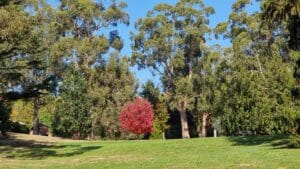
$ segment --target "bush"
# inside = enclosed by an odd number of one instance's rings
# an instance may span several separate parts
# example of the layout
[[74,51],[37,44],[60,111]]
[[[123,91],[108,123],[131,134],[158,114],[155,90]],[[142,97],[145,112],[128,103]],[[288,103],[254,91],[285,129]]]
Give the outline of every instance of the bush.
[[19,133],[28,134],[30,133],[30,129],[24,124],[18,122],[6,121],[8,122],[3,122],[5,123],[1,124],[1,128],[6,131],[8,132],[12,132]]
[[143,134],[152,133],[153,129],[153,125],[154,115],[152,107],[150,103],[146,100],[141,98],[136,98],[132,103],[128,103],[123,106],[122,111],[119,117],[119,121],[121,125],[122,128],[133,133],[138,134]]
[[300,136],[298,135],[294,135],[296,136],[292,136],[290,139],[288,146],[290,148],[300,148]]
[[27,134],[31,133],[30,132],[30,129],[24,124],[23,124],[16,122],[15,121],[12,131],[13,132]]

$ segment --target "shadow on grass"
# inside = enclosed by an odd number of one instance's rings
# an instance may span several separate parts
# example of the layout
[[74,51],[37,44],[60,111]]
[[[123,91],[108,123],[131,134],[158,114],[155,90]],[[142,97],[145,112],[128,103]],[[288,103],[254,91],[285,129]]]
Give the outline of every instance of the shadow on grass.
[[228,137],[229,141],[233,142],[233,145],[236,146],[242,146],[240,145],[249,146],[262,145],[264,144],[273,148],[276,149],[288,148],[289,136],[287,135],[277,135],[273,136],[248,136],[232,137]]
[[69,157],[79,155],[90,151],[95,150],[102,148],[102,146],[82,146],[78,144],[72,145],[57,145],[53,143],[45,142],[40,142],[33,140],[25,140],[17,139],[13,137],[9,137],[11,138],[4,139],[0,139],[0,156],[7,158],[16,159],[44,159],[50,157]]

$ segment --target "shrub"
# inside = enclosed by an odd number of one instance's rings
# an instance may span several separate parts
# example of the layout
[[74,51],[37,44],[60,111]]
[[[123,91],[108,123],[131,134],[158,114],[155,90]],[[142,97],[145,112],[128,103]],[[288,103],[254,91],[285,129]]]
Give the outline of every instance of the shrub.
[[290,148],[300,148],[300,136],[298,135],[294,135],[296,136],[292,136],[290,139],[288,146]]
[[18,122],[14,122],[13,129],[12,127],[12,132],[21,133],[25,134],[29,134],[30,133],[30,129],[24,124]]
[[153,123],[154,115],[152,107],[149,101],[146,100],[141,98],[136,98],[132,103],[128,103],[123,106],[122,111],[119,117],[119,121],[122,128],[133,133],[137,134],[141,134],[152,133],[153,131]]
[[29,134],[30,130],[26,125],[18,122],[14,122],[9,120],[9,121],[6,122],[1,125],[1,126],[5,131],[10,132],[21,133],[25,134]]

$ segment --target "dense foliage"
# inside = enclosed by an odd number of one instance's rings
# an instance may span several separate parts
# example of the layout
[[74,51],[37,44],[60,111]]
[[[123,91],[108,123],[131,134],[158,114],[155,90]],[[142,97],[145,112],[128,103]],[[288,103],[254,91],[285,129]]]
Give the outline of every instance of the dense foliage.
[[[300,129],[300,4],[299,0],[263,0],[259,1],[243,0],[236,0],[227,21],[219,23],[215,28],[209,28],[209,18],[214,12],[213,7],[208,7],[200,0],[179,0],[173,4],[159,3],[143,17],[137,20],[131,39],[132,56],[122,56],[122,49],[125,45],[118,31],[119,25],[129,25],[129,16],[124,9],[128,6],[125,2],[116,0],[104,1],[85,0],[81,1],[59,0],[56,6],[52,6],[45,0],[0,0],[0,130],[4,133],[9,123],[19,122],[24,123],[37,135],[40,123],[47,124],[56,135],[78,139],[95,138],[110,139],[126,138],[128,133],[122,129],[138,134],[152,133],[152,138],[163,138],[170,128],[176,128],[176,136],[189,139],[195,129],[196,136],[211,136],[214,128],[222,135],[238,135],[249,133],[258,135],[273,134],[296,134]],[[160,77],[159,87],[150,81],[139,87],[130,66],[151,70],[153,74]],[[219,45],[208,46],[207,42],[212,34],[217,38],[221,37],[230,41],[231,45],[224,49]],[[248,10],[252,3],[261,4],[261,10],[252,13]],[[298,144],[298,135],[291,140],[292,144]],[[138,98],[131,102],[138,94],[149,101]]]
[[180,0],[174,5],[165,4],[163,3],[155,6],[153,10],[149,11],[146,18],[141,19],[140,18],[136,24],[137,34],[133,34],[132,37],[134,44],[132,45],[133,53],[132,57],[133,63],[137,64],[140,68],[150,68],[161,75],[164,86],[164,90],[171,98],[168,104],[172,104],[172,108],[177,110],[180,112],[181,122],[182,138],[190,138],[187,117],[187,111],[192,110],[194,98],[193,84],[194,70],[199,61],[199,58],[205,54],[205,37],[210,30],[207,17],[214,12],[213,8],[205,6],[201,0],[196,0],[192,1],[186,0]]
[[154,112],[154,131],[151,135],[151,139],[152,138],[158,139],[165,138],[165,130],[169,128],[168,123],[170,115],[170,113],[168,107],[168,99],[167,95],[163,94],[160,93],[160,91],[159,87],[156,87],[154,83],[152,81],[148,81],[143,85],[141,94],[140,95],[145,98],[152,104]]
[[61,95],[59,96],[57,105],[54,117],[53,130],[54,134],[62,136],[70,136],[75,139],[86,138],[90,131],[91,127],[91,113],[89,110],[91,103],[87,94],[87,83],[84,78],[82,73],[75,69],[74,65],[70,65],[66,71],[67,79],[66,77],[63,84],[61,87]]
[[119,117],[119,121],[121,125],[122,128],[129,131],[139,135],[139,134],[143,134],[152,133],[153,131],[153,124],[154,116],[153,109],[151,105],[147,100],[140,98],[136,98],[133,102],[125,104],[122,109],[122,111]]
[[120,114],[122,106],[127,102],[131,101],[134,97],[136,89],[136,81],[132,73],[130,72],[129,67],[128,58],[122,57],[117,53],[112,53],[109,58],[107,62],[97,66],[94,72],[93,82],[92,86],[92,90],[89,91],[89,95],[93,98],[92,101],[93,106],[92,111],[92,122],[96,129],[95,134],[103,138],[108,138],[112,139],[119,138],[122,136],[118,122],[118,115]]

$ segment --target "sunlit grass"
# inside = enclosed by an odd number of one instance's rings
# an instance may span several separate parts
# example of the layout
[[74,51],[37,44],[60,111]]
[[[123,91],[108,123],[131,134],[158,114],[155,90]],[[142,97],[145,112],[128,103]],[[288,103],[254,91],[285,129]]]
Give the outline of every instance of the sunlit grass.
[[18,144],[11,146],[6,142],[0,142],[0,168],[123,168],[134,169],[147,168],[151,169],[162,168],[235,168],[300,168],[300,149],[290,149],[286,148],[287,140],[288,136],[263,136],[261,137],[237,137],[203,138],[187,140],[171,140],[119,141],[95,141],[91,142],[85,141],[78,142],[62,140],[55,140],[55,145],[31,144]]

